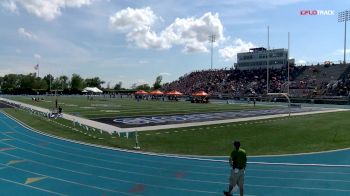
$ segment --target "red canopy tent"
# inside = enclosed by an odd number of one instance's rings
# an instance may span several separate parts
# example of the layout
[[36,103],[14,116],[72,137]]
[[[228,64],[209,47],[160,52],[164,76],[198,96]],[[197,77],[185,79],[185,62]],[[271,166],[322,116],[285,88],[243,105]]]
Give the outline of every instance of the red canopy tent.
[[199,92],[192,94],[192,96],[196,96],[203,97],[208,96],[208,93],[207,93],[203,91],[199,91]]
[[138,91],[134,93],[138,95],[143,95],[148,94],[146,91],[142,90],[138,90]]
[[180,92],[175,90],[173,91],[169,91],[171,92],[166,93],[166,95],[175,96],[179,96],[184,95]]
[[155,90],[153,91],[152,91],[148,94],[153,95],[163,95],[164,93],[159,90]]

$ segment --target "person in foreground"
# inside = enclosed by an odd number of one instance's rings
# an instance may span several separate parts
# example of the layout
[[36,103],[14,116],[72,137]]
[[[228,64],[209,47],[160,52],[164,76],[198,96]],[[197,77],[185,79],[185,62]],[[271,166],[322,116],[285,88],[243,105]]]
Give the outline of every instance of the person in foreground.
[[233,188],[237,185],[239,186],[240,194],[240,196],[243,196],[244,190],[244,180],[245,170],[247,162],[247,158],[246,153],[244,149],[240,148],[240,141],[234,141],[233,143],[234,149],[231,153],[229,161],[229,163],[231,167],[231,172],[229,180],[229,189],[228,191],[224,191],[224,195],[228,196],[231,195]]

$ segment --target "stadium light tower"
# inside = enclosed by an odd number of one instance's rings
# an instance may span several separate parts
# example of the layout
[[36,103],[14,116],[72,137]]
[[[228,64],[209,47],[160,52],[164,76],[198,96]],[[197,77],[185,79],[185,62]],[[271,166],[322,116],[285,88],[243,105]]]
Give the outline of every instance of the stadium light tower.
[[287,81],[288,79],[287,83],[288,87],[287,91],[287,95],[289,95],[290,91],[290,65],[289,61],[290,55],[290,32],[288,32],[288,46],[287,61],[287,70],[288,68],[287,72],[288,76],[287,74]]
[[214,34],[213,34],[209,36],[209,41],[211,44],[211,69],[213,69],[213,45],[216,40],[214,39],[216,39],[216,35]]
[[347,22],[350,18],[350,10],[344,10],[346,11],[339,12],[338,17],[338,22],[344,22],[345,26],[344,31],[344,58],[343,62],[345,66],[346,62],[346,36],[347,26]]
[[267,26],[267,68],[266,66],[267,72],[267,95],[269,92],[269,59],[270,51],[269,36],[269,26]]

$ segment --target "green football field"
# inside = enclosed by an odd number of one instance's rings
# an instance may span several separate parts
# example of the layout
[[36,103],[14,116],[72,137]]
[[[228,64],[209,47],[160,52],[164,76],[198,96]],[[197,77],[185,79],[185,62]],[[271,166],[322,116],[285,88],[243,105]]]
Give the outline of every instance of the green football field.
[[195,104],[188,101],[181,101],[177,102],[173,101],[151,100],[143,100],[138,103],[135,99],[124,97],[125,98],[93,97],[93,100],[89,100],[84,96],[60,96],[56,97],[48,96],[44,96],[38,97],[44,99],[37,102],[32,100],[31,96],[6,96],[6,98],[49,109],[53,108],[55,105],[55,100],[57,99],[59,105],[63,108],[63,112],[88,118],[111,117],[149,116],[156,115],[184,114],[203,113],[233,111],[252,110],[272,108],[277,106],[266,106],[258,105],[254,107],[253,104],[221,104],[217,103],[201,104]]

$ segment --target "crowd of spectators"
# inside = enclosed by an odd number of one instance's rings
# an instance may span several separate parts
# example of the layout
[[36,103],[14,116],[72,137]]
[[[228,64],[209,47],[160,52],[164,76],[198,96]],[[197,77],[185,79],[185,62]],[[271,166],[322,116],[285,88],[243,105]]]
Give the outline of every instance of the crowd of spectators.
[[346,96],[350,97],[350,74],[347,74],[342,78],[333,82],[331,82],[325,85],[326,90],[324,91],[324,95],[327,96]]
[[[266,69],[246,70],[224,69],[216,69],[212,70],[205,70],[192,72],[181,77],[175,81],[163,86],[164,91],[176,90],[181,92],[186,95],[190,95],[195,92],[203,90],[212,95],[229,95],[234,97],[255,96],[266,94],[267,88],[267,73]],[[287,68],[283,68],[279,69],[269,69],[269,93],[280,92],[285,90],[287,79]],[[290,80],[293,80],[304,71],[305,67],[290,66]]]
[[[191,94],[202,90],[208,93],[212,96],[218,96],[225,95],[231,97],[237,97],[258,96],[266,94],[267,90],[267,74],[266,69],[242,70],[226,69],[216,69],[197,71],[192,72],[181,77],[177,80],[167,84],[162,87],[164,91],[176,90],[181,92],[185,95],[191,95]],[[325,65],[307,66],[290,66],[290,96],[295,97],[312,97],[349,96],[350,90],[350,65],[345,66],[342,64],[323,64]],[[287,67],[277,69],[269,69],[269,93],[286,92],[288,87],[287,80]]]

